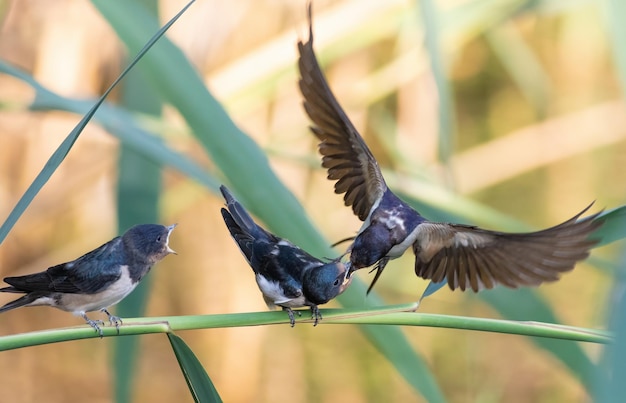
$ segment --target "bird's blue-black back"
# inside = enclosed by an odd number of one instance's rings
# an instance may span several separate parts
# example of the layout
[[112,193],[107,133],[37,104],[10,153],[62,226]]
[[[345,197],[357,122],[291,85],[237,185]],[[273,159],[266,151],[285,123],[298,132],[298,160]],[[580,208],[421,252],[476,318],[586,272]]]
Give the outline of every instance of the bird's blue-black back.
[[38,292],[86,293],[87,294],[96,293],[104,289],[112,282],[116,281],[121,275],[120,265],[124,264],[125,256],[120,237],[117,237],[94,250],[73,261],[50,267],[45,271],[24,276],[8,277],[3,280],[12,286],[0,289],[4,292],[15,292],[19,293]]

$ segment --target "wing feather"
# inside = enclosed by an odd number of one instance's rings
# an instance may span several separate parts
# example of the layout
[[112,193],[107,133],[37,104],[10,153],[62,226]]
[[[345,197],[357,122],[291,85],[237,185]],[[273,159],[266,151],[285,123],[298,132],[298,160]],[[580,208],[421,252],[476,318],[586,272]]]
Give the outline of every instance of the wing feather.
[[304,109],[313,123],[312,131],[320,141],[319,151],[322,156],[322,166],[328,170],[328,178],[335,181],[335,193],[344,195],[345,206],[352,206],[353,212],[363,221],[367,218],[373,206],[383,195],[387,187],[375,159],[361,136],[355,128],[334,96],[321,70],[313,49],[313,38],[311,22],[311,12],[309,8],[309,40],[305,43],[298,41],[299,58],[298,65],[301,77],[299,86],[304,98]]
[[577,262],[586,258],[589,254],[589,249],[598,242],[589,236],[603,224],[597,213],[580,220],[577,219],[592,206],[590,205],[574,217],[556,226],[540,231],[528,233],[507,233],[485,230],[475,227],[462,225],[427,222],[420,224],[413,247],[416,256],[415,271],[418,276],[438,282],[445,276],[451,289],[459,288],[463,290],[470,287],[474,292],[484,288],[493,288],[497,283],[513,288],[520,286],[530,286],[557,280],[561,273],[572,270]]
[[4,280],[19,292],[52,292],[75,293],[97,293],[121,276],[120,265],[124,264],[124,255],[120,238],[118,237],[73,261],[50,267],[45,271],[23,276],[5,278]]

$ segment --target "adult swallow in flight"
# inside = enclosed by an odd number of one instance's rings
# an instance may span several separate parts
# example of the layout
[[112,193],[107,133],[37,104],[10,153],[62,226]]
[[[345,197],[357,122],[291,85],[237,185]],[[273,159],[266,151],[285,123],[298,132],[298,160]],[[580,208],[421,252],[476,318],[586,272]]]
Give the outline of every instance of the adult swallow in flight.
[[23,306],[50,306],[79,315],[102,336],[102,331],[99,326],[102,322],[89,319],[85,313],[99,310],[107,315],[110,323],[118,328],[122,322],[121,318],[110,314],[107,308],[118,303],[130,293],[150,270],[152,266],[169,254],[175,253],[168,245],[170,235],[176,224],[167,227],[153,224],[145,224],[132,227],[123,234],[73,261],[53,266],[42,272],[21,276],[3,278],[10,286],[0,289],[0,292],[20,293],[25,295],[0,307],[0,313]]
[[400,256],[411,247],[415,255],[415,271],[417,276],[437,282],[446,280],[451,289],[472,289],[474,292],[500,284],[513,288],[520,286],[535,286],[547,281],[556,281],[561,273],[572,270],[576,263],[589,255],[589,249],[597,243],[589,236],[602,225],[602,220],[596,218],[599,213],[577,220],[589,207],[570,219],[553,227],[532,233],[507,233],[485,230],[474,226],[445,223],[430,222],[394,194],[387,186],[375,158],[331,91],[318,63],[313,48],[313,37],[311,23],[311,11],[309,5],[309,40],[305,43],[298,41],[300,79],[299,86],[304,98],[304,109],[313,123],[312,132],[320,140],[319,151],[322,156],[322,166],[328,170],[328,178],[335,181],[335,193],[344,194],[344,201],[364,223],[350,247],[349,276],[356,270],[372,266],[377,271],[368,292],[372,289],[389,260]]
[[322,317],[317,306],[326,303],[340,294],[347,288],[351,281],[347,274],[345,265],[338,261],[325,262],[312,256],[287,240],[277,237],[256,224],[246,210],[231,194],[224,185],[220,189],[228,207],[220,209],[228,230],[256,275],[256,281],[266,303],[270,309],[279,306],[288,313],[291,326],[295,324],[293,308],[310,307],[315,326]]

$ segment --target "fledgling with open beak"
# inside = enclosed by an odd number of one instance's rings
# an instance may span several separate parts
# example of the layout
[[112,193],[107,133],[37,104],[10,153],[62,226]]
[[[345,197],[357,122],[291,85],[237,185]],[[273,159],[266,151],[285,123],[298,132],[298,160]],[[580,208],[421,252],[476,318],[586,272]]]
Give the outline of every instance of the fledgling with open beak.
[[118,303],[132,291],[150,270],[152,266],[169,254],[175,253],[169,246],[169,237],[176,224],[168,227],[154,224],[143,224],[132,227],[121,236],[117,237],[73,261],[53,266],[42,272],[21,276],[4,278],[9,287],[1,288],[0,292],[21,293],[25,295],[0,307],[0,313],[20,307],[31,306],[51,306],[80,316],[102,336],[102,321],[89,319],[85,313],[99,310],[106,314],[111,325],[115,325],[119,333],[119,327],[122,323],[122,319],[109,313],[107,308]]
[[313,123],[312,132],[320,140],[319,151],[322,156],[322,166],[328,170],[328,178],[335,181],[335,193],[344,195],[345,206],[350,206],[363,224],[348,250],[350,254],[349,272],[372,266],[377,271],[367,292],[373,287],[389,260],[400,256],[410,247],[415,255],[415,271],[417,276],[437,282],[446,280],[451,289],[489,289],[498,284],[513,288],[520,286],[535,286],[547,281],[556,281],[562,273],[573,269],[576,263],[589,255],[589,249],[598,242],[589,238],[604,222],[595,214],[579,220],[588,207],[570,219],[553,227],[532,233],[506,233],[486,230],[473,226],[429,221],[396,196],[387,186],[375,158],[331,91],[318,63],[313,48],[313,36],[311,22],[311,8],[309,3],[309,40],[305,43],[298,41],[300,78],[299,86],[304,99],[304,109]]
[[270,309],[279,306],[288,313],[291,326],[295,325],[293,308],[310,307],[315,325],[323,318],[317,306],[327,302],[341,294],[351,282],[344,264],[338,261],[325,262],[312,256],[287,240],[277,237],[256,224],[246,210],[232,195],[224,185],[220,189],[228,207],[220,209],[228,230],[256,275],[256,281],[266,303]]

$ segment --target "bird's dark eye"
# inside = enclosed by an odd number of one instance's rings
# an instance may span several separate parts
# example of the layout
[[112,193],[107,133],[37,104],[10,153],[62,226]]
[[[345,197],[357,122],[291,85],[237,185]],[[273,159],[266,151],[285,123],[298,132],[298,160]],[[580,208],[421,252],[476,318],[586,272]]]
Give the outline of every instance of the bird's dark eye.
[[156,240],[157,243],[160,243],[162,239],[162,236],[158,236]]
[[336,279],[333,284],[335,286],[339,285],[340,283],[340,279]]

